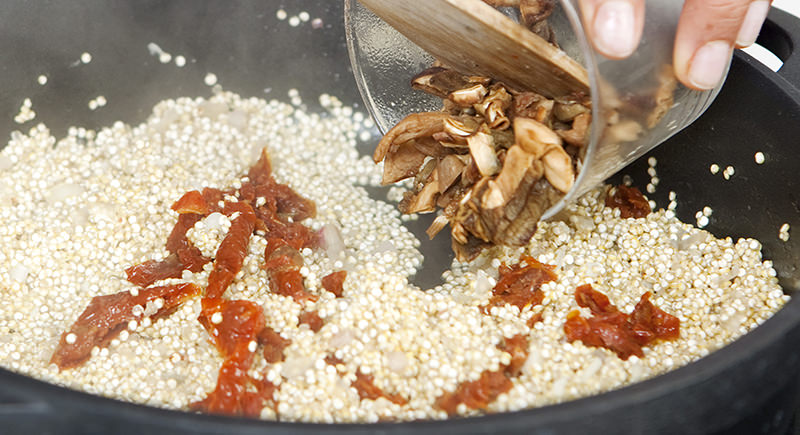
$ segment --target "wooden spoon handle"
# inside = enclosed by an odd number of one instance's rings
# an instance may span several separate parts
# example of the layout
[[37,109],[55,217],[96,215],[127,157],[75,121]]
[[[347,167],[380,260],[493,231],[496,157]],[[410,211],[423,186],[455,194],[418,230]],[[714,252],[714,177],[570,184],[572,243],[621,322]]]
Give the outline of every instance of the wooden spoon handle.
[[488,76],[501,81],[513,88],[524,90],[532,90],[551,98],[562,96],[575,92],[589,93],[588,73],[581,65],[542,38],[515,22],[481,0],[358,0],[365,6],[416,44],[449,66],[464,73]]

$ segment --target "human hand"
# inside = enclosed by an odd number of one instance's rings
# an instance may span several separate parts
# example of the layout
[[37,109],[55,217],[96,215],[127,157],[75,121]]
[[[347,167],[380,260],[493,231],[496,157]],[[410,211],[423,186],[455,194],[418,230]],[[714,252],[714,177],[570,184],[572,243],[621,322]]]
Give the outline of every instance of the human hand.
[[[686,0],[679,20],[673,56],[673,64],[677,78],[688,87],[699,90],[711,89],[721,81],[734,48],[746,47],[754,43],[771,5],[771,0]],[[636,49],[641,38],[644,24],[645,0],[579,0],[584,17],[585,27],[596,50],[609,58],[620,59],[631,55]]]

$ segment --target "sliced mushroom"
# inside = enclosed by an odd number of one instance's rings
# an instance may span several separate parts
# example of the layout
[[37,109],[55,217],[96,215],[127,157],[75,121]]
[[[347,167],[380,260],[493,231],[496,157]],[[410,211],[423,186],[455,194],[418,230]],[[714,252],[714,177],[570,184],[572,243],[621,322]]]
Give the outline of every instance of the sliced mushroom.
[[478,125],[475,121],[468,118],[462,118],[462,120],[455,119],[447,116],[443,121],[443,131],[455,139],[461,138],[465,138],[474,134],[478,127]]
[[558,134],[545,125],[535,120],[528,118],[518,117],[514,119],[514,131],[517,144],[524,150],[532,155],[534,159],[539,159],[551,150],[562,147],[562,139]]
[[486,177],[494,175],[498,172],[500,165],[496,155],[492,136],[483,132],[479,132],[469,137],[468,136],[467,140],[471,156],[482,176]]
[[383,173],[382,184],[387,185],[416,175],[426,156],[412,145],[406,143],[398,148],[395,152],[389,153],[384,160],[384,169]]
[[426,234],[428,235],[429,239],[433,239],[448,223],[448,218],[443,215],[438,215],[431,224],[426,230]]
[[519,7],[523,22],[526,26],[530,27],[547,19],[552,13],[555,7],[555,0],[519,0]]
[[579,147],[583,147],[588,143],[589,135],[589,130],[591,123],[591,114],[587,112],[577,115],[574,119],[570,130],[557,130],[557,134],[567,143]]
[[527,152],[519,145],[515,145],[508,150],[503,167],[498,175],[493,182],[492,188],[498,189],[503,199],[502,204],[507,203],[517,190],[525,177],[529,175],[539,178],[542,176],[542,171],[537,175],[528,172],[536,169],[535,163],[537,160],[536,156]]
[[436,206],[436,198],[438,194],[438,178],[437,171],[434,169],[423,187],[417,193],[407,192],[399,206],[402,212],[407,214],[420,213],[425,213],[434,211]]
[[377,163],[383,160],[389,152],[398,149],[402,144],[418,138],[431,137],[436,133],[443,130],[443,122],[450,117],[447,114],[438,112],[426,112],[424,113],[417,113],[409,115],[401,121],[386,133],[379,143],[373,155],[373,160]]
[[643,131],[642,125],[635,121],[631,120],[623,120],[606,128],[604,142],[609,143],[615,143],[628,142],[637,140]]
[[477,113],[484,117],[488,126],[493,129],[504,130],[510,126],[510,122],[506,112],[511,107],[512,97],[510,93],[502,86],[493,86],[489,93],[483,101],[473,106]]
[[559,121],[566,122],[572,121],[576,116],[589,112],[589,108],[577,102],[560,102],[556,101],[553,110],[553,114]]
[[443,99],[446,99],[450,93],[468,86],[469,84],[466,77],[460,73],[443,67],[435,66],[425,70],[413,77],[411,83],[412,88],[423,91]]
[[478,84],[451,92],[448,97],[449,99],[458,105],[464,107],[469,107],[482,101],[489,91],[482,84]]
[[452,186],[461,174],[465,166],[465,162],[457,155],[452,154],[444,157],[439,161],[437,166],[439,177],[439,191],[443,193]]
[[655,127],[672,107],[674,103],[674,93],[677,86],[677,82],[672,65],[664,65],[661,70],[658,77],[658,87],[654,96],[655,106],[647,118],[647,126],[651,129]]
[[551,150],[543,156],[542,161],[544,168],[544,175],[548,182],[555,188],[562,192],[567,193],[573,186],[575,176],[572,163],[572,160],[563,148],[559,147]]

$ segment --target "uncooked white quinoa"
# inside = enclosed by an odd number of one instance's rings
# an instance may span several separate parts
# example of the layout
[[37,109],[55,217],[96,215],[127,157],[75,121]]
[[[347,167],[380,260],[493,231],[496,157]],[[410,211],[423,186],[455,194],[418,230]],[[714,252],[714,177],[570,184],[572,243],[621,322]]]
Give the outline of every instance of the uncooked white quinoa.
[[[228,290],[228,298],[253,300],[263,306],[268,326],[292,341],[284,361],[270,366],[258,357],[252,370],[279,384],[277,414],[282,421],[373,422],[388,416],[401,420],[447,417],[432,406],[439,395],[506,363],[511,356],[495,347],[503,338],[525,333],[530,339],[530,354],[513,388],[490,405],[489,411],[513,410],[548,404],[609,390],[679,367],[725,345],[770,317],[787,301],[769,261],[762,261],[759,241],[722,239],[676,220],[672,211],[657,211],[642,219],[620,219],[618,210],[603,207],[604,190],[594,190],[568,209],[561,221],[543,222],[527,249],[490,250],[470,264],[454,264],[443,285],[425,292],[409,284],[409,277],[422,262],[416,238],[403,227],[395,206],[369,198],[361,185],[378,185],[382,169],[357,153],[354,142],[368,120],[330,95],[321,97],[326,115],[304,113],[290,105],[220,92],[210,99],[182,99],[159,103],[146,123],[132,128],[120,122],[97,132],[75,129],[59,141],[41,124],[25,135],[18,132],[0,153],[0,360],[3,367],[61,385],[106,396],[163,407],[184,409],[213,390],[222,360],[197,319],[201,305],[198,297],[164,320],[135,322],[105,349],[97,349],[85,365],[60,372],[48,362],[62,332],[67,330],[93,297],[135,288],[125,279],[124,268],[150,259],[165,257],[164,243],[178,216],[168,207],[185,192],[199,188],[236,186],[263,147],[268,147],[276,178],[317,203],[318,215],[305,223],[326,233],[327,248],[303,251],[306,288],[320,298],[305,309],[316,309],[325,322],[319,333],[297,323],[302,307],[290,298],[270,293],[263,264],[264,239],[253,236],[241,275]],[[563,327],[567,313],[576,308],[575,287],[590,283],[623,311],[629,313],[644,292],[653,291],[652,303],[681,320],[680,339],[645,348],[645,357],[622,360],[611,351],[567,342]],[[559,280],[544,285],[544,304],[523,310],[507,305],[482,315],[478,307],[488,302],[500,262],[517,263],[523,252],[554,266]],[[188,234],[203,252],[214,252],[230,225],[226,218],[210,217]],[[350,384],[357,371],[374,375],[376,386],[409,399],[403,407],[384,399],[362,400]],[[321,290],[320,278],[341,269],[348,270],[343,299]],[[332,353],[345,362],[346,374],[341,375],[323,359]],[[184,272],[183,280],[205,285],[209,269],[196,274]],[[542,321],[529,328],[525,322],[541,311]],[[275,419],[275,411],[265,407],[261,417]]]

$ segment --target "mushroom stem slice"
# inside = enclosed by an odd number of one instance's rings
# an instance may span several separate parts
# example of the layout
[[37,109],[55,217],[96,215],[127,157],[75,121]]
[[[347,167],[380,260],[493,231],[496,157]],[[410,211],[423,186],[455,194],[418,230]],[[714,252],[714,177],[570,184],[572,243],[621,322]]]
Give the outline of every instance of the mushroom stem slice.
[[500,163],[497,158],[495,150],[492,136],[483,132],[479,132],[474,135],[467,138],[467,141],[471,155],[482,176],[487,177],[496,174],[500,168]]
[[561,147],[553,149],[543,156],[542,161],[544,168],[544,175],[548,182],[555,188],[562,192],[567,193],[573,186],[575,176],[571,158]]
[[557,133],[545,125],[533,119],[529,118],[518,117],[514,119],[514,130],[517,144],[525,151],[531,154],[534,158],[539,159],[553,149],[562,147],[562,139]]

